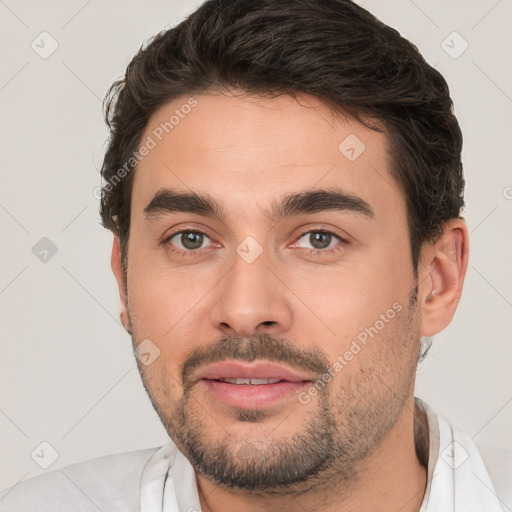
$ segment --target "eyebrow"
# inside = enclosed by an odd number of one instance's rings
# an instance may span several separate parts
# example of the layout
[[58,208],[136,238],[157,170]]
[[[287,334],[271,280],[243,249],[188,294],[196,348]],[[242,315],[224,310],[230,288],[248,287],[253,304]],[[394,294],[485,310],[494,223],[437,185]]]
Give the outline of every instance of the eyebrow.
[[[271,220],[275,221],[288,216],[304,214],[311,214],[329,211],[335,211],[359,214],[372,219],[376,216],[369,204],[361,198],[338,189],[316,189],[308,191],[287,194],[278,201],[273,201],[270,210],[264,213]],[[150,202],[144,209],[145,217],[150,220],[172,213],[183,212],[224,219],[226,215],[224,210],[220,204],[208,194],[185,193],[162,187],[154,196]]]

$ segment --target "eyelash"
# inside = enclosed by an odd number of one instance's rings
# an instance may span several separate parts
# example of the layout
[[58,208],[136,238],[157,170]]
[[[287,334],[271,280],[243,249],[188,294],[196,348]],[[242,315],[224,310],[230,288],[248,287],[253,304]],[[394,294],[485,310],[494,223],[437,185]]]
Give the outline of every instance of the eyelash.
[[[295,237],[295,243],[303,237],[304,235],[312,233],[319,233],[331,235],[339,240],[338,244],[332,247],[323,249],[317,249],[297,248],[300,249],[306,249],[309,255],[317,255],[321,253],[323,255],[330,255],[342,250],[342,247],[350,243],[339,235],[328,229],[310,229],[302,232]],[[192,250],[184,250],[171,248],[169,241],[173,238],[184,233],[189,233],[200,234],[210,238],[208,234],[200,230],[192,229],[183,229],[173,233],[164,239],[162,243],[166,246],[168,250],[182,257],[193,257],[197,255],[201,255],[205,251],[213,249],[210,247],[202,249]]]

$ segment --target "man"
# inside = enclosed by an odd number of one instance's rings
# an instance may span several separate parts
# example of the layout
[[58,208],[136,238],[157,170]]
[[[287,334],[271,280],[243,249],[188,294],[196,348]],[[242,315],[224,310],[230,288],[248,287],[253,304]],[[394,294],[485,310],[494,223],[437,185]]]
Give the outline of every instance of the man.
[[113,85],[108,95],[106,116],[111,135],[103,166],[102,221],[113,233],[112,268],[119,286],[122,323],[132,338],[144,386],[172,441],[163,447],[93,460],[19,484],[0,501],[5,510],[255,511],[260,510],[498,511],[510,506],[510,456],[497,454],[485,461],[475,444],[414,395],[415,372],[423,341],[444,329],[453,318],[461,293],[468,260],[468,230],[460,214],[463,205],[462,138],[444,78],[400,35],[349,0],[230,0],[211,0],[176,27],[155,37],[131,62],[124,78]]

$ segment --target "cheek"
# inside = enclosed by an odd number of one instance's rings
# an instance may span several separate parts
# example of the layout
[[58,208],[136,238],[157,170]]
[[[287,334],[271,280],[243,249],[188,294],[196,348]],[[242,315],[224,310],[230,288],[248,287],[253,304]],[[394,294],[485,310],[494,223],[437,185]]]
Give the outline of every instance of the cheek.
[[159,358],[165,369],[177,378],[179,374],[179,364],[192,347],[205,340],[204,307],[205,299],[213,285],[204,277],[197,276],[188,269],[187,275],[174,269],[165,269],[155,266],[151,267],[146,260],[145,265],[137,266],[132,259],[132,266],[129,270],[128,285],[129,308],[134,338],[139,342],[149,338],[160,350],[161,357]]
[[[305,305],[300,306],[301,316],[299,323],[303,324],[308,337],[313,341],[317,338],[322,338],[316,344],[334,359],[348,347],[352,341],[378,322],[378,327],[384,320],[387,330],[391,320],[395,319],[397,310],[404,311],[408,308],[409,295],[413,282],[404,275],[404,265],[409,264],[409,260],[403,262],[398,258],[380,256],[373,261],[362,259],[360,263],[335,268],[331,267],[316,270],[314,280],[308,277],[294,279],[294,293],[303,300]],[[385,317],[382,321],[381,314]]]
[[128,284],[129,302],[131,313],[137,316],[140,321],[149,326],[153,326],[159,333],[164,326],[171,327],[188,314],[192,312],[194,305],[202,295],[202,288],[209,284],[196,276],[190,271],[185,275],[174,269],[151,264],[150,260],[137,265],[135,261],[129,269]]

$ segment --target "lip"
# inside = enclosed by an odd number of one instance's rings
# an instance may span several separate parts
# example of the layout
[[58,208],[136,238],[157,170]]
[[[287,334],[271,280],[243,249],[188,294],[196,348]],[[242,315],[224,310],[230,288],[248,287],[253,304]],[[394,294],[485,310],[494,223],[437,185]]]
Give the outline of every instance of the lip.
[[[199,371],[195,380],[199,385],[204,386],[210,395],[226,405],[246,409],[258,409],[270,406],[285,399],[296,398],[297,394],[312,382],[312,377],[275,364],[261,362],[245,364],[232,361],[225,361],[207,367]],[[253,385],[249,384],[235,384],[219,381],[219,379],[229,379],[227,378],[260,379],[280,379],[278,383]]]
[[201,386],[204,385],[209,395],[226,405],[243,409],[261,409],[293,398],[298,405],[297,394],[311,384],[306,381],[283,381],[272,384],[251,385],[241,384],[232,384],[220,381],[204,379],[197,383]]
[[226,361],[214,364],[200,370],[197,374],[195,381],[204,380],[212,380],[240,378],[253,379],[279,379],[285,381],[292,382],[313,381],[312,376],[294,371],[288,368],[270,363],[263,362],[249,363],[242,363],[234,361]]

